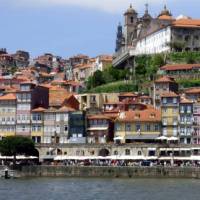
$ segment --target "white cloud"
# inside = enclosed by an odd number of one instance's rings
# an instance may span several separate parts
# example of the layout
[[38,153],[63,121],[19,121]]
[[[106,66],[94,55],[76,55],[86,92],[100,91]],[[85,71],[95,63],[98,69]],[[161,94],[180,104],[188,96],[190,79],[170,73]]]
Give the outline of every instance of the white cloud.
[[52,6],[56,5],[65,6],[76,6],[88,8],[105,11],[107,12],[116,13],[121,12],[125,9],[132,3],[134,8],[139,9],[145,6],[143,5],[148,2],[148,3],[152,5],[150,6],[163,4],[168,2],[181,1],[179,0],[8,0],[6,1],[11,1],[17,4],[17,5],[34,6]]

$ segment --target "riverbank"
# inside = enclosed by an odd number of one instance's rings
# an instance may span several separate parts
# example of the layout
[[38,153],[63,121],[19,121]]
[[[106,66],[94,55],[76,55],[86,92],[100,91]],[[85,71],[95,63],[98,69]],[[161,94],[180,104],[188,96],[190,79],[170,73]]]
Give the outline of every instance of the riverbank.
[[18,176],[23,177],[94,177],[115,178],[195,178],[200,179],[200,168],[188,167],[106,167],[84,166],[25,166],[20,169],[22,170],[17,171]]

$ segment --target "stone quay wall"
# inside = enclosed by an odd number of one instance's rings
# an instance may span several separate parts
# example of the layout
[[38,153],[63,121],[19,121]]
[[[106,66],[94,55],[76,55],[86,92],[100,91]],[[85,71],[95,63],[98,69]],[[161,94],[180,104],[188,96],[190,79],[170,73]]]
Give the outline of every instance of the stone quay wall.
[[104,167],[84,166],[25,166],[19,171],[18,172],[21,177],[82,177],[89,178],[87,177],[114,178],[196,178],[200,179],[200,168],[188,167]]

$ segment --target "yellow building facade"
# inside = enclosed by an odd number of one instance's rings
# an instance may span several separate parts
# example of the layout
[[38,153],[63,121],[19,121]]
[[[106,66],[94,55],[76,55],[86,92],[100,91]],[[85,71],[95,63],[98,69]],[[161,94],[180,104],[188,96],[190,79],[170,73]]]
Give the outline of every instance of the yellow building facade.
[[139,111],[129,111],[120,113],[119,117],[116,119],[115,124],[115,139],[119,138],[120,139],[122,143],[139,142],[147,142],[154,141],[161,133],[161,112],[152,108],[151,109],[147,109]]
[[9,136],[15,136],[16,134],[16,125],[15,127],[16,119],[16,95],[14,94],[7,94],[0,97],[0,137],[3,138]]

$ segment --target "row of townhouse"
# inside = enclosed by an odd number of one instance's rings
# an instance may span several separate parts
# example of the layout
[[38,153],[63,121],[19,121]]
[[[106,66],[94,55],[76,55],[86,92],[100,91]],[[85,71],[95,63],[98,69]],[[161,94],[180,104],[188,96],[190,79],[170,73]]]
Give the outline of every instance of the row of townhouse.
[[0,136],[3,137],[15,135],[30,137],[37,143],[108,143],[120,140],[120,142],[125,143],[139,142],[152,143],[157,142],[158,136],[176,137],[180,143],[191,144],[200,144],[200,101],[198,101],[200,97],[200,89],[196,88],[186,90],[183,94],[178,94],[177,89],[177,84],[169,77],[163,77],[159,80],[155,80],[155,84],[160,84],[154,87],[157,94],[152,97],[137,93],[105,94],[86,94],[74,95],[67,93],[65,89],[57,86],[43,85],[36,85],[31,82],[21,82],[19,89],[14,92],[2,92],[0,98]]
[[85,116],[84,112],[78,110],[77,101],[74,97],[67,94],[68,99],[65,94],[65,90],[53,87],[52,89],[38,85],[36,85],[30,82],[24,82],[20,84],[20,89],[14,93],[7,93],[0,96],[0,137],[3,138],[3,137],[19,135],[20,136],[31,137],[35,143],[85,143]]
[[[160,135],[168,138],[175,137],[180,143],[187,144],[200,144],[200,101],[193,101],[181,95],[179,95],[173,92],[166,92],[161,95],[161,107],[158,109],[154,107],[146,101],[146,104],[139,102],[136,100],[129,100],[125,99],[118,102],[108,103],[104,103],[103,114],[91,115],[88,118],[87,134],[89,143],[97,143],[112,142],[113,140],[119,140],[123,143],[139,142],[154,143]],[[126,94],[129,99],[131,95]],[[120,94],[118,98],[122,98]]]

